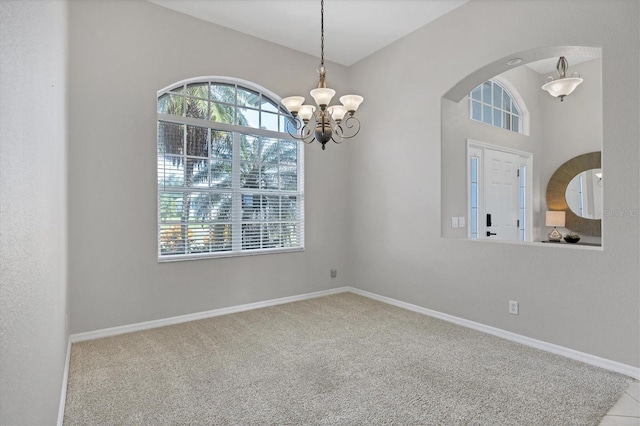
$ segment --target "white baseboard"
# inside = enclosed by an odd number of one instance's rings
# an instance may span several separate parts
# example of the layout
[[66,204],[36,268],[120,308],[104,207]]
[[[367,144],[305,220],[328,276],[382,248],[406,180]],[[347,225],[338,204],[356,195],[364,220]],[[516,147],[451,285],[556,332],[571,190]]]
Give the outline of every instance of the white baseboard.
[[[640,381],[640,368],[628,365],[521,335],[483,324],[415,305],[348,286],[338,288],[293,296],[252,303],[197,313],[99,330],[70,335],[70,343],[106,337],[171,325],[223,315],[299,301],[346,292],[350,292],[405,309],[426,315],[522,344],[622,374]],[[67,371],[65,370],[64,389],[66,392],[66,383]],[[61,404],[62,415],[64,410],[64,402],[62,399]],[[68,349],[67,358],[67,369],[70,349]]]
[[68,341],[66,353],[65,364],[63,375],[61,394],[58,413],[57,422],[57,426],[62,426],[63,424],[64,416],[66,401],[67,388],[69,372],[70,361],[71,345],[71,338],[69,338]]
[[624,364],[550,343],[531,338],[490,326],[429,309],[366,291],[351,287],[347,287],[347,291],[392,305],[439,319],[489,334],[528,346],[559,355],[631,377],[640,381],[640,368]]
[[293,296],[252,303],[191,314],[189,314],[162,319],[132,324],[87,332],[73,334],[69,337],[71,342],[78,342],[123,334],[166,326],[218,316],[277,305],[315,298],[350,291],[349,287],[338,288]]

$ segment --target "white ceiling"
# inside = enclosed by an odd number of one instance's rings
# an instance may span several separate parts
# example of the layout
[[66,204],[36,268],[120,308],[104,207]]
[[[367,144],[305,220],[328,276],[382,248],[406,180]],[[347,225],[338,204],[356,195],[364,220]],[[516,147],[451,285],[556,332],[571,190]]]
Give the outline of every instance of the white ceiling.
[[[324,11],[325,41],[325,59],[330,61],[349,66],[469,1],[465,0],[325,0]],[[147,0],[153,3],[229,28],[318,57],[320,56],[320,0]]]

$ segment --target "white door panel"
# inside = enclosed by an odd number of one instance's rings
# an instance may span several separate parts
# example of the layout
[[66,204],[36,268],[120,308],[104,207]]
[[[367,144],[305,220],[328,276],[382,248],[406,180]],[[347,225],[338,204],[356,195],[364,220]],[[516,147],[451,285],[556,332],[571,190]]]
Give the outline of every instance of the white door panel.
[[[469,191],[470,217],[474,217],[474,209],[477,210],[477,225],[473,223],[469,233],[471,238],[517,241],[530,239],[531,232],[529,226],[531,214],[530,203],[530,175],[532,157],[530,153],[509,150],[491,145],[473,141],[469,141],[468,151],[470,165],[473,158],[477,160],[477,189],[474,194],[473,171],[470,171]],[[472,203],[476,196],[478,201]],[[472,230],[477,227],[477,233]],[[518,176],[522,171],[522,177]]]
[[490,166],[485,169],[485,214],[491,214],[491,226],[487,226],[487,230],[491,235],[482,235],[487,238],[518,241],[518,230],[517,221],[519,210],[519,180],[517,175],[519,156],[515,154],[489,149],[485,149],[485,158]]

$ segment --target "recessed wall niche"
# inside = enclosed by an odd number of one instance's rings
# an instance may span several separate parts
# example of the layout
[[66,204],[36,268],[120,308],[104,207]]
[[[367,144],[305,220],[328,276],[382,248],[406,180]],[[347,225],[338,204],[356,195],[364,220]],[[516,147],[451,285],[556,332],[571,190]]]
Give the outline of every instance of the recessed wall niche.
[[[471,73],[448,91],[441,99],[441,235],[445,238],[468,239],[472,238],[481,241],[506,241],[496,235],[487,236],[487,232],[492,233],[497,220],[527,230],[516,234],[523,243],[542,243],[551,229],[546,227],[544,217],[548,208],[545,195],[549,180],[558,167],[570,159],[589,152],[602,151],[602,72],[600,47],[560,46],[518,52],[500,59]],[[499,82],[511,96],[523,105],[522,132],[518,133],[470,119],[469,94],[475,87],[491,79]],[[522,184],[525,189],[511,192],[514,197],[526,196],[524,200],[510,200],[509,209],[490,213],[483,209],[483,203],[492,196],[502,201],[497,186],[491,187],[491,178],[485,175],[494,162],[488,154],[494,151],[512,153],[516,159],[530,154],[531,161],[523,171],[515,163],[510,169],[515,173],[522,172],[527,178],[514,184]],[[550,76],[557,78],[556,64],[560,56],[565,56],[569,62],[568,76],[577,71],[585,81],[561,101],[540,88]],[[485,146],[485,158],[481,170],[472,168],[473,146]],[[602,236],[584,235],[579,232],[582,243],[600,244]],[[472,176],[477,173],[476,191],[479,199],[472,200]],[[526,211],[516,212],[512,206],[519,203]],[[565,235],[571,230],[563,227],[560,232]],[[475,204],[477,208],[474,216],[471,207]],[[464,218],[464,225],[460,225],[460,218]]]

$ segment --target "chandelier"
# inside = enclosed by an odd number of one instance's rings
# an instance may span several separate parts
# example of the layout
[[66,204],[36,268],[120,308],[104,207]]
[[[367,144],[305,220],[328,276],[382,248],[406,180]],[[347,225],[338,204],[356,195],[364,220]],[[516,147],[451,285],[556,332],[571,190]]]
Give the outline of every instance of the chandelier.
[[282,103],[288,110],[292,116],[287,127],[290,135],[294,138],[308,144],[316,140],[321,143],[323,151],[327,142],[341,143],[345,139],[353,138],[360,131],[360,121],[353,115],[363,101],[363,97],[356,95],[345,95],[340,98],[341,105],[329,105],[336,91],[326,86],[326,70],[324,66],[324,0],[321,0],[321,61],[319,71],[319,81],[317,87],[309,92],[318,106],[304,105],[305,98],[301,96],[293,96],[282,99]]
[[550,75],[547,80],[547,83],[542,86],[542,89],[548,91],[551,96],[558,97],[563,101],[564,97],[572,93],[579,84],[583,82],[583,79],[581,78],[579,73],[573,73],[570,78],[565,76],[568,68],[568,62],[565,57],[560,57],[556,67],[559,77],[555,81]]

